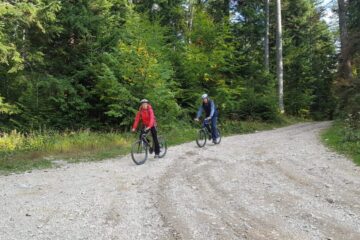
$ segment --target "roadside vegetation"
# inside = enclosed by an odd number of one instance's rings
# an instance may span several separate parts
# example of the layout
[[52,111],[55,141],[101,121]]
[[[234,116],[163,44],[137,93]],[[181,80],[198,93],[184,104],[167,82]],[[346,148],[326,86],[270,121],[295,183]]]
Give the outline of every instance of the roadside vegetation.
[[355,119],[360,116],[360,113],[358,113],[359,116],[350,116],[344,121],[337,121],[328,129],[321,135],[325,143],[332,148],[337,151],[344,154],[349,157],[352,158],[357,165],[360,165],[360,125],[358,127],[359,121]]
[[[35,132],[27,134],[23,134],[15,131],[0,137],[0,172],[6,174],[26,171],[36,169],[48,168],[56,165],[57,160],[62,160],[70,163],[88,161],[97,161],[110,158],[122,156],[130,152],[130,146],[138,135],[125,132],[112,132],[104,133],[87,130],[80,130],[78,131],[57,132],[51,131]],[[287,117],[275,122],[247,121],[227,121],[220,123],[220,127],[224,135],[247,133],[289,125],[300,121],[300,119]],[[165,126],[160,129],[160,134],[165,135],[169,145],[175,145],[194,140],[198,129],[198,125],[192,125],[183,123],[172,126]]]
[[[24,171],[28,169],[50,167],[55,159],[63,159],[69,162],[98,160],[126,154],[135,136],[128,133],[142,98],[148,99],[153,106],[160,128],[170,144],[177,144],[192,140],[198,126],[190,121],[200,102],[200,95],[207,92],[221,113],[221,127],[224,134],[236,134],[282,126],[288,121],[282,120],[282,98],[284,102],[284,110],[287,115],[318,120],[333,119],[360,111],[360,48],[358,43],[359,23],[359,0],[338,1],[339,5],[348,5],[338,11],[339,17],[346,16],[338,31],[333,31],[324,20],[324,9],[313,0],[283,0],[281,6],[273,1],[267,6],[264,1],[186,1],[182,0],[164,1],[93,0],[71,1],[36,0],[32,1],[0,1],[0,170],[8,172]],[[278,84],[278,62],[274,57],[281,52],[275,47],[280,21],[274,15],[280,7],[284,24],[282,37],[283,49],[283,84]],[[341,35],[341,57],[337,57],[338,33],[349,33]],[[278,93],[278,86],[283,86],[283,95]],[[269,14],[265,14],[265,9],[269,9]]]

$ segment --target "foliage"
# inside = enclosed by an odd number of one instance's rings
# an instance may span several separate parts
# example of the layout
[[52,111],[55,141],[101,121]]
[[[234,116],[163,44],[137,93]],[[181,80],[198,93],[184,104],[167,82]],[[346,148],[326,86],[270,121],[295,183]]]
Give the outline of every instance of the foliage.
[[[14,129],[23,133],[44,129],[60,131],[88,129],[103,131],[125,130],[130,128],[140,99],[147,98],[151,101],[160,126],[189,121],[194,115],[199,104],[201,94],[207,91],[214,100],[224,120],[250,119],[276,122],[279,118],[276,103],[275,63],[271,62],[269,73],[263,66],[264,1],[235,1],[133,0],[89,0],[69,1],[36,0],[32,1],[8,1],[0,4],[0,95],[6,102],[0,99],[1,122],[0,131],[9,132]],[[320,14],[312,0],[291,1],[284,0],[283,10],[285,14],[284,29],[285,89],[286,112],[299,116],[314,117],[318,119],[331,118],[335,102],[331,89],[334,69],[334,38],[324,22],[320,18]],[[271,56],[274,56],[274,28],[270,34]],[[275,17],[271,17],[273,29]]]
[[4,102],[2,97],[0,97],[0,114],[6,114],[10,115],[18,112],[18,111],[17,107]]
[[334,124],[321,135],[326,144],[338,151],[342,153],[347,155],[353,159],[355,163],[360,165],[360,129],[355,130],[349,127],[349,122],[345,123],[339,121]]
[[360,46],[359,42],[360,34],[360,5],[359,1],[353,0],[346,1],[347,6],[346,11],[347,21],[349,41],[349,45],[347,49],[346,49],[350,56],[352,67],[352,79],[344,79],[338,78],[336,84],[336,92],[339,99],[338,112],[341,118],[354,118],[354,119],[350,121],[359,121],[355,124],[360,124],[360,119],[356,118],[360,109],[360,73]]
[[261,121],[277,121],[279,118],[277,106],[277,98],[271,94],[265,95],[261,95],[257,94],[253,91],[247,91],[242,98],[239,108],[239,116],[244,119],[247,119]]
[[70,162],[78,161],[83,159],[92,160],[102,159],[126,153],[130,145],[130,138],[128,134],[120,134],[116,132],[104,133],[98,133],[87,130],[82,130],[75,132],[71,131],[65,132],[46,131],[40,132],[33,132],[25,135],[15,131],[0,137],[0,170],[11,171],[22,171],[34,168],[39,168],[48,167],[52,165],[51,161],[59,158],[64,159]]
[[285,96],[285,103],[286,113],[297,115],[311,115],[317,119],[332,118],[333,107],[336,102],[332,96],[331,89],[334,77],[333,72],[335,65],[335,46],[334,48],[335,39],[330,32],[325,22],[320,19],[321,15],[316,10],[312,1],[306,0],[298,1],[284,1],[284,50],[285,59],[284,63],[285,75],[285,86],[284,90]]

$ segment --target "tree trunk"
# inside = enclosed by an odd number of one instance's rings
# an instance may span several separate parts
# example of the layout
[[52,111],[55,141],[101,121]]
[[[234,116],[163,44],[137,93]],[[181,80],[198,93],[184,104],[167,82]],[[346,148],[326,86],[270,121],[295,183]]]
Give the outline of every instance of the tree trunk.
[[269,16],[270,12],[269,7],[270,0],[265,0],[265,8],[266,16],[265,25],[266,23],[265,30],[264,48],[264,63],[266,71],[269,72]]
[[277,27],[276,40],[276,44],[277,60],[276,58],[277,66],[277,73],[278,87],[279,107],[281,113],[284,113],[283,88],[283,65],[282,44],[282,30],[281,9],[281,0],[276,0],[276,13]]
[[347,25],[346,21],[347,9],[347,1],[345,0],[338,0],[338,9],[339,21],[340,35],[341,49],[341,53],[339,61],[339,75],[346,80],[352,80],[351,62],[349,54],[350,52],[349,39]]
[[229,18],[230,12],[230,0],[224,0],[223,7],[223,11],[224,17],[225,17]]
[[[189,0],[188,3],[188,8],[189,6],[188,13],[188,31],[191,32],[193,27],[194,10],[194,5],[193,0]],[[188,38],[188,43],[191,44],[191,37]]]

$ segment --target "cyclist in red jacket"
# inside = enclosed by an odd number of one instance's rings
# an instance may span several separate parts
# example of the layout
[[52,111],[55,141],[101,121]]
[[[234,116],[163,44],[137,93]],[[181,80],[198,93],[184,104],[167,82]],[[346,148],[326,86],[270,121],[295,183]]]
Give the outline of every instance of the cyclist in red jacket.
[[158,140],[157,135],[156,124],[156,120],[152,107],[147,99],[142,99],[140,102],[140,106],[139,110],[136,115],[134,123],[132,128],[132,132],[135,132],[138,126],[140,119],[141,119],[145,131],[151,131],[152,137],[154,142],[155,150],[154,148],[155,154],[155,158],[159,158],[160,149]]

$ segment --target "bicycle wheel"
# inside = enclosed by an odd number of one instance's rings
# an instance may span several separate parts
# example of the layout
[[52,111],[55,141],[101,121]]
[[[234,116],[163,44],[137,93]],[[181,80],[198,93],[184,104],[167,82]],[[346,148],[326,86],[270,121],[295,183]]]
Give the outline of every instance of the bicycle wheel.
[[216,140],[215,144],[220,144],[221,140],[221,134],[219,129],[217,127],[216,129],[218,138]]
[[207,135],[205,130],[204,129],[200,129],[198,133],[198,135],[196,141],[197,144],[200,148],[205,146],[207,139]]
[[131,154],[132,160],[133,160],[135,164],[140,165],[145,163],[147,159],[148,155],[148,149],[147,151],[148,146],[147,145],[144,141],[140,140],[138,140],[132,144]]
[[160,136],[158,138],[160,150],[159,158],[161,158],[165,156],[167,152],[167,144],[164,138]]

